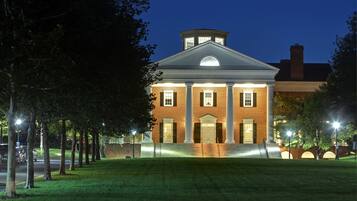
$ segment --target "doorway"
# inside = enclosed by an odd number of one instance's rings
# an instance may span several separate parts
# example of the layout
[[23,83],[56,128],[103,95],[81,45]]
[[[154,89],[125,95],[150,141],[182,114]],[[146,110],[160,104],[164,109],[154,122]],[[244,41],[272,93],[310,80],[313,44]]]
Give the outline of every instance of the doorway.
[[201,130],[200,128],[201,138],[201,143],[205,143],[208,144],[212,143],[216,143],[216,124],[217,118],[209,114],[206,115],[200,118]]

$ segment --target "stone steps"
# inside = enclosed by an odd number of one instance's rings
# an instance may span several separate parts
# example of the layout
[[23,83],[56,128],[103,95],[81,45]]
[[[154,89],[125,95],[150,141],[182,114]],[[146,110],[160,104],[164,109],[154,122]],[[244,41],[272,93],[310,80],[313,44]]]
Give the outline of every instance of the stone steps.
[[208,157],[219,158],[276,158],[281,158],[279,146],[275,144],[267,144],[265,149],[264,144],[221,144],[217,143],[209,144],[202,144],[196,143],[198,144],[141,144],[141,158],[164,157],[199,157],[204,158]]

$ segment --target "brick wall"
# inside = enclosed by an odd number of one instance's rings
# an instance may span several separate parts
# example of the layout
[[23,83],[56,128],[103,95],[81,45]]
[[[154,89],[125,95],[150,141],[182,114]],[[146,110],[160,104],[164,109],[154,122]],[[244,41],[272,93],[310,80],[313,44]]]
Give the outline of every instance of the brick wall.
[[[177,143],[184,143],[185,131],[185,87],[153,87],[152,91],[157,98],[154,102],[155,107],[153,111],[154,118],[156,118],[156,124],[153,128],[153,139],[154,143],[159,143],[159,123],[163,121],[163,118],[173,118],[177,125]],[[212,87],[208,88],[200,87],[192,87],[193,98],[192,102],[193,106],[193,124],[199,122],[201,117],[207,114],[214,115],[217,119],[217,123],[223,123],[223,142],[226,138],[226,87]],[[239,94],[245,89],[234,87],[234,138],[236,143],[239,143],[239,124],[242,123],[243,119],[249,118],[254,120],[257,125],[257,143],[261,143],[266,137],[266,88],[257,88],[253,89],[253,92],[257,93],[257,107],[245,108],[240,107],[240,99]],[[200,107],[200,92],[202,92],[206,89],[210,89],[217,93],[217,107]],[[177,93],[177,106],[173,107],[164,107],[160,106],[160,92],[165,90],[172,90]]]

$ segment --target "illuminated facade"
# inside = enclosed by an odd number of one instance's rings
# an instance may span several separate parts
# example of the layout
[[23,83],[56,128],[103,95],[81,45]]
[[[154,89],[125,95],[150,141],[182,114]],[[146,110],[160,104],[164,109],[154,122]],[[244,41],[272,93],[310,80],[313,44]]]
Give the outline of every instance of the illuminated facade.
[[162,80],[151,86],[151,92],[157,97],[154,103],[155,107],[152,112],[156,122],[152,130],[152,139],[154,143],[178,144],[187,143],[195,143],[212,144],[216,143],[239,144],[260,144],[266,141],[271,141],[273,136],[273,125],[272,104],[274,91],[275,77],[279,69],[231,49],[226,46],[228,33],[216,30],[192,30],[181,33],[183,50],[177,54],[158,61],[158,71],[162,72]]

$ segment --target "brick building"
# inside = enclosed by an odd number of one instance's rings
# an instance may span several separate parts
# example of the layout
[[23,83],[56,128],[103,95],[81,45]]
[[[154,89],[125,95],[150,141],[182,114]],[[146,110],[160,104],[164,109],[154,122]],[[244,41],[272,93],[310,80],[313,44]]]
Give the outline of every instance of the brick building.
[[291,56],[290,60],[283,60],[279,63],[265,63],[231,49],[226,46],[227,37],[228,33],[222,31],[205,29],[192,30],[181,33],[183,51],[158,61],[158,71],[162,72],[162,80],[151,86],[151,91],[157,98],[154,102],[155,107],[152,112],[157,124],[152,128],[152,142],[157,143],[175,143],[179,144],[186,143],[196,143],[211,144],[215,143],[238,144],[261,144],[266,141],[273,142],[273,117],[272,110],[274,93],[279,93],[285,95],[302,97],[314,91],[325,82],[330,70],[329,64],[305,64],[303,58],[303,46],[297,44],[290,47]]
[[162,80],[158,83],[151,86],[151,91],[157,98],[154,102],[155,107],[152,115],[157,119],[152,131],[152,138],[154,143],[197,143],[260,144],[264,141],[272,140],[272,127],[273,123],[272,108],[273,93],[276,75],[280,69],[226,47],[227,33],[216,30],[191,30],[181,34],[183,45],[183,51],[162,60],[158,61],[158,70],[162,72]]

